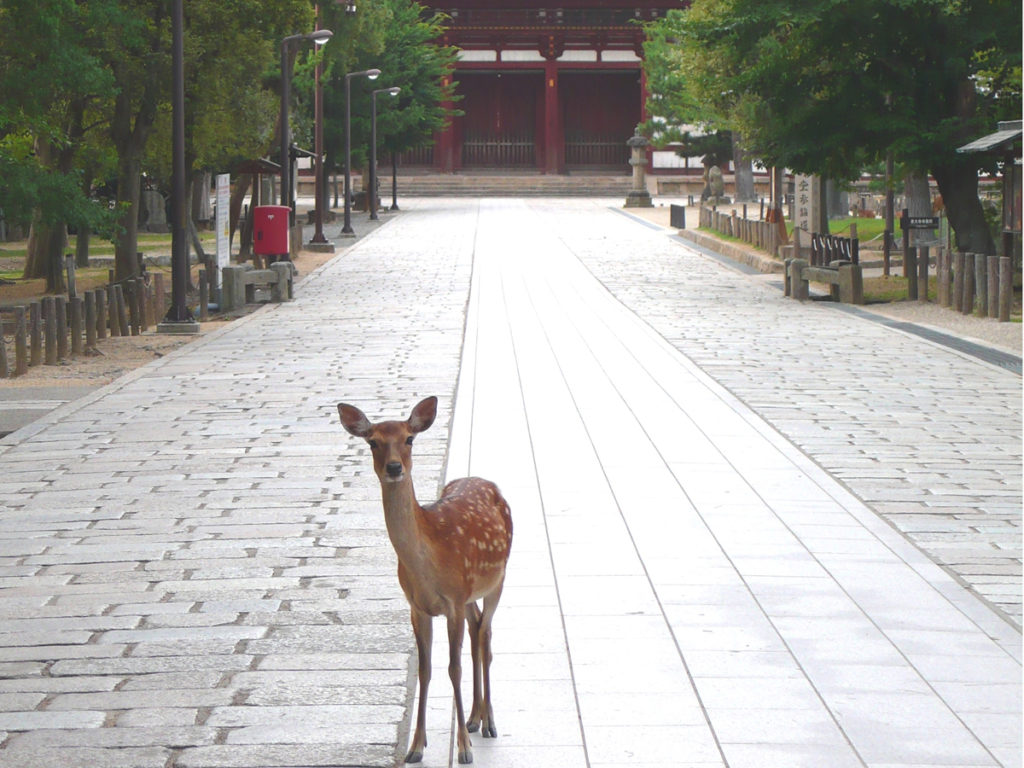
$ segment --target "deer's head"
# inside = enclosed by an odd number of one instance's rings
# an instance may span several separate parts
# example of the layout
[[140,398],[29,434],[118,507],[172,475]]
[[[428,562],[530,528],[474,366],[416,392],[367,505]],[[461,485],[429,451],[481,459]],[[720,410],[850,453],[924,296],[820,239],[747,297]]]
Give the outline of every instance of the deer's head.
[[339,402],[338,409],[342,425],[351,434],[366,440],[372,452],[374,469],[382,484],[400,482],[410,475],[412,466],[412,446],[415,435],[429,428],[436,417],[437,398],[432,396],[423,400],[415,406],[408,420],[371,423],[362,411],[354,406]]

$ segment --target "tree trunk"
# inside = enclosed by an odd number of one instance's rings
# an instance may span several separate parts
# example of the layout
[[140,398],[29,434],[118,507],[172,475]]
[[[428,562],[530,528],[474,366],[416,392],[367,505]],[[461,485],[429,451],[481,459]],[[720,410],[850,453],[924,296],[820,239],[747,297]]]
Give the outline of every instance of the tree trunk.
[[126,207],[119,221],[121,231],[115,242],[115,279],[119,281],[138,276],[138,219],[141,189],[141,161],[148,137],[156,118],[157,96],[165,84],[155,77],[144,81],[143,90],[137,99],[133,98],[130,73],[115,66],[115,77],[121,88],[115,100],[114,113],[111,125],[111,135],[118,158],[117,167],[117,201]]
[[[63,254],[67,241],[67,227],[64,221],[44,222],[40,212],[36,211],[32,219],[27,249],[27,256],[23,276],[27,279],[46,278],[46,293],[58,293],[66,290],[63,274]],[[60,150],[54,144],[38,137],[34,143],[34,151],[41,166],[52,170],[59,164]]]
[[977,170],[969,163],[954,163],[933,167],[932,172],[941,195],[950,225],[955,235],[955,242],[957,249],[963,252],[991,254],[996,253],[995,245],[978,196],[978,179]]
[[[904,191],[906,207],[911,217],[928,217],[932,215],[931,194],[927,175],[920,171],[911,171],[904,177]],[[910,245],[916,247],[919,241],[931,241],[935,239],[934,231],[912,229],[910,233]]]
[[243,204],[253,180],[252,174],[240,174],[236,181],[231,193],[229,208],[229,246],[238,228],[241,216]]
[[63,255],[67,242],[66,226],[62,222],[57,224],[48,224],[43,222],[38,213],[31,222],[28,244],[28,255],[24,276],[26,278],[46,278],[46,293],[53,294],[66,292],[63,267]]
[[119,220],[120,230],[115,242],[115,280],[121,281],[138,276],[138,221],[141,186],[141,168],[140,155],[133,152],[131,148],[119,149],[117,180],[117,196],[119,204],[124,205],[124,211]]
[[748,202],[756,200],[754,181],[751,157],[742,147],[740,134],[734,131],[732,135],[732,144],[734,175],[734,202]]

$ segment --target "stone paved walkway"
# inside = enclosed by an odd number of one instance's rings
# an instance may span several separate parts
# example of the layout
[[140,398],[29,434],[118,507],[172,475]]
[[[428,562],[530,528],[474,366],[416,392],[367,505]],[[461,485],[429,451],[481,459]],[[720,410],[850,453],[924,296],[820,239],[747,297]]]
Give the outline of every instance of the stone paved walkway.
[[[239,767],[390,765],[405,751],[412,686],[412,639],[366,449],[337,425],[336,401],[360,403],[372,418],[401,416],[424,394],[441,396],[439,423],[415,443],[419,498],[433,497],[443,476],[479,473],[498,481],[511,502],[517,527],[507,589],[495,621],[495,703],[500,739],[473,741],[480,766],[523,766],[1015,766],[1021,763],[1021,633],[907,540],[938,526],[987,573],[1020,559],[1020,378],[817,304],[792,302],[762,282],[730,271],[598,201],[427,200],[410,201],[402,214],[302,283],[295,302],[264,309],[0,440],[0,766]],[[451,700],[439,631],[425,766],[450,764]],[[1019,596],[974,577],[973,587],[1019,618]],[[940,560],[947,552],[919,535],[918,545]],[[905,536],[878,515],[918,525]],[[859,341],[837,355],[835,341],[846,333]]]

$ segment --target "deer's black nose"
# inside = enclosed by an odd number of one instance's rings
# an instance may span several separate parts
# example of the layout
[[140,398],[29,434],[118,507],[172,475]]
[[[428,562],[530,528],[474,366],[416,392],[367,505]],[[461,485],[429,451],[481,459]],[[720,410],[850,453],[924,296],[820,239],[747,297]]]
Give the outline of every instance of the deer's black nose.
[[399,462],[390,462],[386,464],[386,472],[388,476],[393,478],[398,477],[403,473],[403,465]]

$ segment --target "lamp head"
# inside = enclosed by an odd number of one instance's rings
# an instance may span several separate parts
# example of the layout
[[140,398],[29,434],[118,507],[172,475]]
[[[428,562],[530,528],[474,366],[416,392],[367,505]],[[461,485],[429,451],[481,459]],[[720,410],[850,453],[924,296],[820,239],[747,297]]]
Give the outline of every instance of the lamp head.
[[396,86],[391,88],[387,89],[387,93],[392,97],[396,96],[401,92],[401,88]]
[[371,80],[375,80],[381,75],[381,70],[377,69],[368,69],[366,73],[367,78]]
[[316,46],[320,47],[327,43],[327,41],[333,37],[333,32],[328,29],[319,29],[307,35],[308,39],[312,40]]

